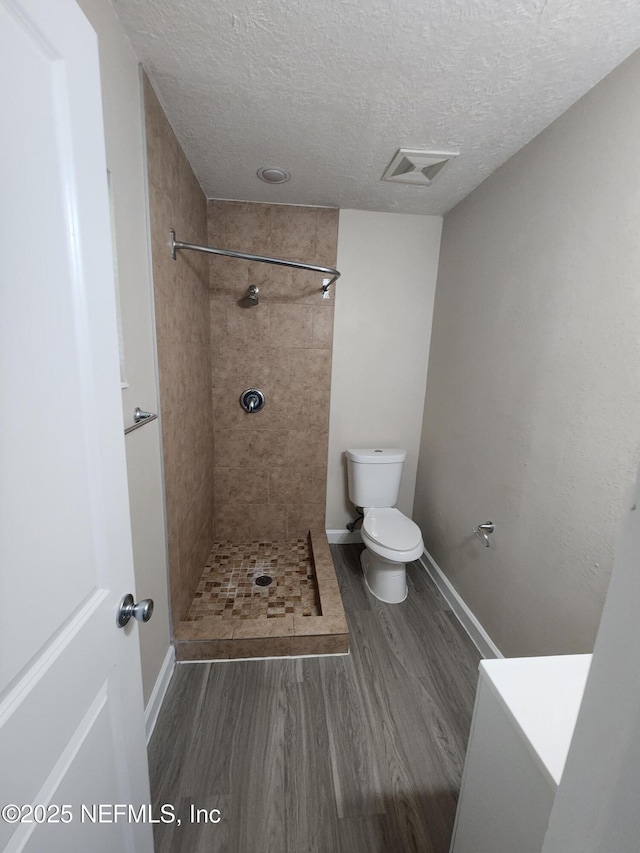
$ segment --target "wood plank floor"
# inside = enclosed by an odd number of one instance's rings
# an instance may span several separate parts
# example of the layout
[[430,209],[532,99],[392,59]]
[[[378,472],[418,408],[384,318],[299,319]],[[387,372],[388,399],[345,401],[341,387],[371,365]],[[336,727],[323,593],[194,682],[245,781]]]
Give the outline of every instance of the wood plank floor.
[[[183,664],[177,667],[150,744],[149,754],[154,812],[164,803],[173,804],[183,823],[156,825],[156,853],[374,853],[448,853],[476,685],[479,654],[418,564],[408,566],[409,598],[401,605],[382,605],[365,590],[359,563],[360,545],[331,546],[351,633],[351,655],[339,657]],[[190,807],[221,810],[220,823],[190,823]]]

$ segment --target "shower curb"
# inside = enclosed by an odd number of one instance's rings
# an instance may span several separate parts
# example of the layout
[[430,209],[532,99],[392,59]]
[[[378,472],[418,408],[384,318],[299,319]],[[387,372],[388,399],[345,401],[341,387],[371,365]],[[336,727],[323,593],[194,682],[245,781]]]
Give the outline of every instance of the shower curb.
[[217,616],[179,623],[175,635],[176,662],[211,660],[344,654],[349,652],[349,633],[332,556],[324,529],[313,529],[308,532],[308,541],[316,578],[321,616],[299,616],[294,614],[276,618],[260,617],[253,619],[230,619]]

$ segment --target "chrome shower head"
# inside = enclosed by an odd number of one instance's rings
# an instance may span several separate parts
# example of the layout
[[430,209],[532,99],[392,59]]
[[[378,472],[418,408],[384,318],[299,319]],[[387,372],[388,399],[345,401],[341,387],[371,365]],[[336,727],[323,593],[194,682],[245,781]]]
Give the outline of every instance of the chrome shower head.
[[247,297],[246,298],[249,303],[256,306],[259,302],[259,290],[258,286],[254,285],[250,285],[248,289]]

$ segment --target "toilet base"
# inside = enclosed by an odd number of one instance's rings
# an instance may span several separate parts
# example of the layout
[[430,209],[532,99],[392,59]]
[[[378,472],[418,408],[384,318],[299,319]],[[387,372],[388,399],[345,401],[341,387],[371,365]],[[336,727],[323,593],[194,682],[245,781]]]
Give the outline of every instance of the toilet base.
[[374,597],[383,602],[393,604],[402,602],[406,599],[408,592],[406,580],[406,564],[388,560],[375,554],[366,547],[360,556],[365,582],[367,587]]

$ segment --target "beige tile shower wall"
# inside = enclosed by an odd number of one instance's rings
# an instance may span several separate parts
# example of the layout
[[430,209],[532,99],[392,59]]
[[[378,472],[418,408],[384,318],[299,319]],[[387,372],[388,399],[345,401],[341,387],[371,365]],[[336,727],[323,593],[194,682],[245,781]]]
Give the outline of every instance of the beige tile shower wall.
[[[215,539],[239,540],[303,536],[311,528],[324,529],[333,321],[333,299],[321,299],[322,274],[213,256],[210,261],[212,373],[214,426]],[[333,268],[336,261],[338,211],[333,209],[209,201],[209,244],[232,250],[285,258]],[[266,405],[260,413],[246,414],[238,402],[243,389],[257,387],[265,393]],[[250,307],[244,299],[250,284],[259,286],[260,303]]]
[[170,567],[169,568],[173,627],[186,616],[213,541],[212,516],[213,499],[212,460],[213,441],[211,405],[208,271],[206,256],[191,252],[179,253],[176,262],[171,258],[168,246],[169,231],[172,227],[184,242],[207,243],[207,212],[205,199],[147,78],[144,85],[148,162],[150,218],[162,428]]

